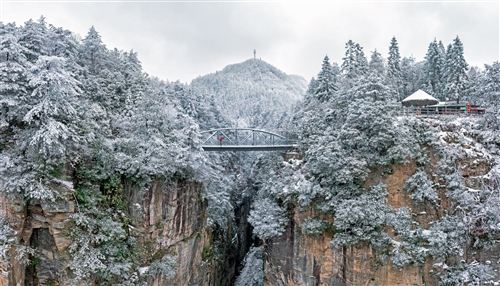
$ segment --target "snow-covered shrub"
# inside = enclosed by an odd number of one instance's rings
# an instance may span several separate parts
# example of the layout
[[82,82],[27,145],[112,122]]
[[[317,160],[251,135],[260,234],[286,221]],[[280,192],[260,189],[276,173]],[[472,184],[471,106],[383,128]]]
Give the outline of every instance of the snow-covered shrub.
[[104,243],[100,246],[100,251],[106,259],[105,262],[106,268],[99,273],[101,277],[108,281],[113,281],[117,277],[123,278],[127,276],[133,270],[134,264],[131,258],[134,255],[132,249],[136,246],[132,243],[135,239],[130,237],[128,243],[124,243],[119,240],[115,240]]
[[330,227],[331,223],[327,221],[311,218],[306,218],[303,223],[302,222],[301,228],[303,232],[309,235],[319,235],[321,234]]
[[174,277],[176,272],[177,265],[176,258],[170,255],[166,255],[160,259],[153,262],[149,267],[146,273],[147,276],[155,277],[159,275],[163,278],[168,280]]
[[430,160],[428,156],[429,152],[426,149],[420,148],[416,150],[415,160],[417,163],[417,164],[421,166],[426,165],[430,163]]
[[455,255],[463,256],[464,249],[467,245],[469,234],[468,236],[467,228],[459,216],[447,216],[433,223],[429,229],[430,230],[424,232],[424,238],[428,241],[429,253],[437,262],[445,261],[446,258]]
[[20,150],[4,150],[0,155],[0,188],[4,190],[8,197],[24,199],[32,199],[48,201],[54,201],[58,194],[55,190],[46,186],[52,179],[44,177],[48,168],[46,168],[22,156]]
[[406,207],[402,207],[394,212],[387,215],[387,225],[393,226],[394,237],[391,241],[393,248],[390,254],[390,258],[394,266],[398,267],[402,267],[406,265],[413,264],[422,265],[425,261],[427,253],[427,249],[421,245],[423,241],[422,229],[414,226],[415,223],[412,219],[410,209]]
[[264,282],[264,275],[262,253],[262,247],[251,247],[245,257],[242,263],[244,265],[240,272],[240,273],[235,282],[234,286],[262,286]]
[[407,207],[402,207],[393,212],[387,214],[387,225],[393,226],[394,235],[401,238],[407,238],[411,236],[413,226],[412,225],[413,222],[411,214],[411,210]]
[[78,244],[72,244],[69,249],[70,252],[73,257],[68,266],[72,273],[73,278],[75,282],[84,280],[89,278],[98,272],[106,269],[106,265],[102,262],[106,259],[99,250],[92,246],[89,240],[82,238]]
[[14,230],[10,227],[8,222],[4,215],[0,210],[0,261],[8,261],[8,252],[15,241],[14,234]]
[[474,193],[474,204],[470,205],[470,211],[464,214],[464,220],[468,227],[470,233],[477,237],[475,242],[475,246],[484,242],[484,243],[488,244],[500,239],[500,173],[496,173],[499,171],[492,170],[488,175],[489,179],[489,184],[484,184],[480,190],[475,190],[469,189],[469,193]]
[[300,208],[307,208],[315,198],[324,196],[325,191],[318,185],[313,183],[305,178],[302,168],[303,162],[299,160],[295,160],[290,163],[283,161],[282,157],[278,154],[259,158],[258,162],[253,167],[260,172],[254,179],[258,182],[263,182],[259,192],[275,198],[279,198],[286,202],[298,203]]
[[17,245],[15,251],[15,259],[23,266],[27,266],[30,262],[30,256],[32,256],[36,254],[36,249],[29,246],[19,245]]
[[215,174],[217,170],[214,166],[214,170],[210,171],[214,177],[206,179],[206,186],[202,195],[208,202],[208,208],[207,210],[209,215],[208,220],[208,225],[212,227],[216,225],[220,226],[223,229],[227,229],[233,218],[233,206],[231,203],[230,193],[236,186],[229,176],[219,174]]
[[331,246],[338,247],[344,245],[352,245],[362,241],[368,241],[375,245],[377,245],[388,238],[382,233],[382,229],[386,222],[387,214],[390,210],[389,206],[385,204],[386,189],[386,185],[378,185],[373,187],[369,192],[365,193],[358,197],[346,200],[342,202],[338,205],[334,220],[334,225],[337,232],[331,242]]
[[277,203],[272,200],[267,198],[256,200],[252,205],[252,209],[248,218],[249,223],[253,226],[253,233],[257,235],[261,239],[265,240],[271,238],[281,235],[285,230],[288,220],[286,213]]
[[457,265],[449,267],[444,264],[443,270],[437,273],[440,279],[439,285],[446,286],[456,286],[473,285],[477,286],[484,285],[496,285],[494,283],[495,273],[491,267],[487,265],[481,264],[476,261],[474,261],[469,264],[462,262]]
[[446,195],[451,198],[457,203],[464,209],[468,209],[476,203],[476,195],[468,191],[464,184],[464,179],[457,167],[458,163],[458,159],[456,155],[448,152],[438,163],[438,173],[444,182],[446,187]]
[[435,191],[433,182],[429,180],[427,175],[423,168],[419,168],[414,175],[407,179],[403,187],[405,191],[411,192],[410,196],[414,202],[420,203],[426,201],[436,202],[439,198],[436,191]]
[[[305,166],[305,171],[314,176],[320,185],[327,185],[344,184],[361,179],[365,179],[368,173],[367,168],[368,164],[365,159],[358,157],[357,154],[345,149],[335,141],[325,138],[321,138],[316,145],[310,146],[306,153],[307,162]],[[345,136],[351,136],[346,134],[350,130],[345,130],[344,133]]]
[[79,204],[79,212],[72,215],[71,216],[75,225],[69,230],[69,235],[73,242],[69,247],[69,253],[72,259],[69,264],[72,279],[75,283],[87,280],[91,278],[109,283],[123,282],[124,277],[127,277],[133,269],[134,262],[133,257],[134,242],[132,238],[128,236],[124,228],[123,213],[104,196],[98,190],[90,189],[77,189]]
[[429,129],[429,127],[421,118],[409,116],[411,117],[396,117],[394,123],[394,128],[396,132],[393,145],[387,150],[387,161],[398,164],[408,162],[408,159],[415,158],[418,164],[424,165],[428,163],[429,159],[427,156],[428,152],[423,147],[431,142],[430,138],[432,134]]

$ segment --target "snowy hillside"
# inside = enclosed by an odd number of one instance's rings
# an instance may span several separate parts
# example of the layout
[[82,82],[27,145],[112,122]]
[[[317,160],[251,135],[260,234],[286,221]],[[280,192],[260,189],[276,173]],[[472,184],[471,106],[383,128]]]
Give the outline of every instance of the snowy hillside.
[[[265,279],[272,285],[309,285],[318,280],[327,285],[498,285],[500,218],[499,202],[500,162],[498,128],[490,125],[492,117],[462,117],[446,116],[430,118],[409,116],[393,118],[394,122],[386,122],[394,131],[395,140],[385,153],[374,154],[371,158],[352,141],[347,143],[334,139],[330,146],[322,142],[311,146],[304,159],[285,162],[280,158],[261,158],[262,173],[258,179],[262,184],[249,217],[256,234],[265,241],[262,251],[267,254],[263,264],[274,267],[265,267]],[[386,131],[371,133],[355,127],[350,130],[351,135],[356,129],[371,142],[380,141]],[[315,263],[321,274],[314,278],[312,269],[306,266]],[[290,268],[286,267],[296,261],[305,261]]]
[[191,86],[194,91],[207,97],[213,96],[215,102],[221,113],[232,121],[235,126],[237,121],[239,127],[251,127],[272,128],[277,127],[279,118],[293,106],[302,96],[306,92],[307,82],[302,77],[295,75],[288,75],[271,65],[261,60],[255,59],[250,59],[244,62],[227,66],[221,71],[200,77],[192,81]]
[[[375,50],[368,62],[360,45],[349,40],[342,64],[331,64],[326,55],[317,76],[307,86],[303,77],[286,74],[264,61],[251,59],[194,80],[190,86],[149,76],[142,68],[137,52],[108,49],[93,26],[84,38],[75,37],[72,32],[47,24],[43,17],[36,21],[29,20],[22,25],[0,23],[0,232],[0,285],[357,285],[500,285],[500,64],[496,62],[472,74],[463,60],[463,45],[457,37],[445,53],[434,40],[423,63],[400,57],[396,39],[391,39],[388,62]],[[285,132],[297,137],[301,153],[255,152],[204,152],[201,130],[238,124]],[[400,100],[420,88],[441,99],[467,100],[488,109],[485,114],[469,114],[424,116],[413,114],[402,116]]]

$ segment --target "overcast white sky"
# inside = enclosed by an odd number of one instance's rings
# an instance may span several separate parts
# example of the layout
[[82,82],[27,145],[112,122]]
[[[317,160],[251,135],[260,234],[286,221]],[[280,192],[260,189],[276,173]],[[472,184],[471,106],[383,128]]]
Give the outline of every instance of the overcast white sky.
[[257,49],[257,56],[287,73],[302,75],[308,80],[319,71],[323,57],[328,54],[332,62],[341,64],[346,42],[351,39],[362,46],[368,59],[372,50],[376,49],[386,58],[391,37],[396,35],[402,56],[413,56],[418,60],[423,60],[430,42],[435,38],[447,45],[458,35],[464,44],[465,57],[469,65],[483,67],[484,63],[490,64],[499,59],[499,1],[432,1],[321,1],[313,2],[257,1],[247,2],[221,1],[215,2],[189,1],[19,1],[0,0],[0,18],[4,23],[15,22],[20,25],[31,18],[35,20],[44,15],[48,23],[70,30],[85,37],[92,24],[100,34],[107,47],[137,51],[147,73],[172,81],[179,80],[189,83],[193,78],[220,70],[227,65],[240,62],[253,57],[253,50]]

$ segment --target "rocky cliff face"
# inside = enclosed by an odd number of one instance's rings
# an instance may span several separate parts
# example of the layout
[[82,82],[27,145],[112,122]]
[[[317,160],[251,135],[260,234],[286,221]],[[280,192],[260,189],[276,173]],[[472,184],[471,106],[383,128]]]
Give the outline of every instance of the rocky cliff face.
[[[123,195],[128,202],[125,213],[130,222],[127,232],[136,239],[138,270],[133,275],[141,277],[153,261],[168,255],[175,257],[175,275],[167,279],[161,275],[146,278],[147,285],[223,285],[230,285],[236,270],[237,265],[244,255],[237,252],[238,246],[229,247],[233,233],[231,230],[221,234],[213,233],[211,228],[207,227],[207,202],[201,198],[202,185],[196,182],[155,180],[149,187],[142,187],[129,183],[124,184]],[[75,281],[71,279],[68,267],[72,259],[68,249],[73,242],[67,232],[75,225],[72,215],[78,212],[72,184],[66,180],[51,185],[64,195],[53,204],[30,202],[26,203],[1,197],[1,205],[15,234],[13,247],[8,251],[10,260],[0,262],[0,268],[5,275],[0,275],[0,285],[75,285]],[[78,282],[82,285],[94,285],[96,281],[89,279]],[[247,237],[246,229],[242,229],[240,236]],[[219,258],[228,256],[232,257],[231,261]],[[245,216],[244,204],[240,216]]]
[[[127,203],[120,216],[125,218],[126,233],[135,240],[134,266],[128,274],[136,277],[137,285],[232,285],[239,265],[252,241],[247,220],[250,209],[251,197],[240,198],[235,211],[235,222],[225,230],[209,227],[207,221],[207,202],[202,197],[203,184],[179,179],[168,181],[157,179],[144,188],[123,179],[121,194]],[[307,219],[314,218],[331,223],[335,222],[331,214],[322,212],[313,206],[303,209],[289,203],[286,210],[289,218],[285,232],[281,236],[263,241],[264,285],[440,285],[440,280],[435,274],[447,265],[427,257],[424,263],[413,263],[400,267],[393,266],[386,253],[382,253],[366,242],[334,248],[330,244],[336,233],[333,227],[325,229],[321,234],[308,234],[303,230]],[[60,194],[56,201],[51,203],[33,201],[24,202],[0,196],[1,211],[6,214],[13,235],[7,258],[0,261],[0,285],[109,285],[92,276],[77,282],[72,279],[71,263],[74,257],[70,250],[75,241],[70,232],[75,228],[75,216],[81,208],[78,204],[77,193],[71,181],[59,180],[49,186]],[[426,231],[436,222],[457,209],[457,204],[450,195],[442,176],[443,154],[452,153],[456,155],[456,165],[466,193],[475,194],[482,188],[489,187],[498,189],[498,182],[492,181],[493,173],[499,173],[499,153],[493,154],[480,143],[481,138],[452,123],[439,126],[441,144],[450,150],[443,152],[429,145],[423,167],[415,160],[390,166],[390,170],[374,168],[364,183],[365,190],[380,183],[387,186],[386,204],[396,210],[406,207],[411,210],[412,220]],[[500,246],[491,243],[488,247],[477,247],[471,242],[458,251],[459,255],[448,257],[446,263],[463,262],[470,265],[476,262],[490,266],[496,274],[495,281],[499,279],[500,261]],[[429,175],[439,198],[437,203],[429,201],[417,203],[412,199],[410,192],[404,189],[405,182],[420,168]],[[175,266],[172,276],[158,274],[147,276],[148,268],[165,257],[172,257]],[[469,231],[481,238],[486,231],[481,220],[467,221]],[[388,226],[383,230],[396,242],[399,238],[393,227]],[[64,176],[71,179],[73,175],[70,169]]]
[[[170,253],[177,258],[177,268],[173,280],[185,285],[209,285],[210,281],[215,279],[211,263],[203,256],[204,248],[209,246],[211,242],[211,234],[206,225],[206,202],[201,200],[201,185],[197,183],[155,181],[150,188],[143,192],[138,192],[136,186],[126,186],[124,195],[129,198],[129,207],[130,217],[134,222],[133,235],[138,238],[138,244],[144,257],[161,257],[165,254]],[[151,285],[162,285],[167,283],[160,278],[156,278],[150,281]],[[142,213],[138,213],[133,207],[138,205],[142,206]]]
[[[6,214],[11,227],[15,233],[14,245],[8,252],[11,260],[2,262],[0,268],[9,275],[0,277],[0,285],[54,285],[55,281],[62,285],[70,285],[58,279],[64,275],[67,257],[66,251],[71,242],[65,234],[71,220],[69,216],[75,212],[75,203],[72,193],[72,187],[63,183],[58,183],[50,186],[57,189],[63,196],[53,203],[29,202],[25,203],[15,200],[10,200],[6,198],[1,198],[1,203],[3,210]],[[30,252],[28,246],[37,252]]]
[[[332,222],[332,217],[311,207],[302,212],[299,208],[289,207],[289,222],[284,234],[263,244],[264,258],[264,285],[368,285],[376,286],[425,285],[442,285],[435,273],[447,264],[437,263],[430,258],[420,265],[409,264],[403,267],[396,267],[381,253],[372,249],[369,243],[362,242],[352,246],[344,246],[340,248],[331,248],[330,243],[334,236],[334,230],[326,230],[320,236],[308,235],[301,230],[305,219],[312,217]],[[387,185],[387,204],[395,209],[406,207],[411,209],[413,220],[427,230],[433,222],[442,218],[455,209],[456,205],[446,192],[446,188],[441,177],[436,175],[431,178],[437,189],[439,203],[414,203],[409,192],[402,189],[405,183],[417,170],[417,163],[413,161],[405,164],[391,166],[391,174],[383,174],[383,170],[374,170],[366,181],[365,188],[381,183]],[[490,175],[499,164],[498,157],[492,156],[473,137],[458,126],[454,124],[440,127],[443,132],[440,136],[444,144],[458,156],[458,168],[462,176],[464,185],[468,188],[467,192],[473,193],[488,184],[493,188],[495,183],[489,181]],[[475,247],[472,243],[458,252],[463,254],[448,258],[450,262],[464,262],[468,264],[480,263],[491,266],[496,275],[492,280],[496,281],[500,279],[500,247],[496,245],[485,248]],[[428,152],[428,163],[425,168],[427,174],[437,174],[440,158],[432,148]],[[387,226],[386,232],[394,239],[397,237],[392,228]],[[477,228],[471,227],[471,231],[481,229],[481,223],[477,223]]]

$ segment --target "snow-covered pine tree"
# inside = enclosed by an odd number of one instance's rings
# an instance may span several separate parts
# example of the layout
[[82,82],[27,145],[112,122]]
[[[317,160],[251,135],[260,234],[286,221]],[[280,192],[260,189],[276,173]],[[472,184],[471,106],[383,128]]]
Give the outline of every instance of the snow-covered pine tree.
[[107,50],[101,39],[101,37],[92,25],[86,37],[82,40],[83,44],[81,47],[81,58],[83,59],[83,63],[90,73],[95,75],[97,73],[102,69],[103,69],[107,59],[106,54]]
[[52,56],[57,56],[64,57],[68,60],[75,61],[78,53],[79,42],[72,34],[69,30],[65,30],[62,28],[58,28],[49,23],[49,38],[47,44],[47,53]]
[[426,77],[424,71],[424,62],[415,62],[415,58],[411,57],[404,57],[401,62],[402,82],[402,97],[403,99],[410,95],[419,89],[423,83]]
[[326,105],[319,112],[317,108],[305,116],[316,117],[304,121],[305,131],[309,136],[307,141],[308,149],[305,153],[306,163],[304,167],[314,180],[325,186],[333,187],[335,185],[362,181],[368,173],[368,166],[385,162],[392,160],[387,158],[388,150],[394,143],[397,134],[394,127],[393,114],[395,110],[394,89],[383,84],[383,80],[373,72],[368,77],[360,79],[359,83],[346,94],[340,94],[338,102]]
[[47,47],[48,35],[48,30],[45,19],[42,15],[37,22],[36,22],[31,19],[23,24],[19,32],[19,42],[22,46],[26,48],[26,56],[29,62],[34,63],[37,61],[39,56],[44,55],[48,55]]
[[497,61],[490,65],[485,64],[485,72],[481,79],[479,88],[479,93],[482,94],[481,103],[486,107],[490,107],[496,110],[500,110],[500,63]]
[[344,76],[349,83],[356,79],[366,74],[368,69],[368,63],[363,51],[363,49],[359,44],[349,40],[346,44],[346,48],[345,57],[343,58],[343,62],[341,66],[341,71]]
[[443,68],[442,54],[440,51],[438,44],[435,39],[429,45],[427,53],[425,57],[425,62],[424,69],[426,77],[425,79],[424,90],[439,99],[444,100],[441,89],[442,83],[441,78],[442,80]]
[[333,97],[333,93],[338,89],[336,85],[336,80],[331,64],[330,64],[328,56],[326,55],[323,61],[321,70],[317,76],[317,83],[318,85],[314,92],[315,95],[321,103],[322,102],[328,101]]
[[397,101],[401,101],[403,99],[402,94],[403,96],[403,85],[401,65],[401,59],[398,45],[397,41],[395,37],[393,37],[390,44],[389,51],[389,56],[387,60],[387,79],[398,93]]
[[498,144],[500,141],[500,63],[497,61],[490,65],[485,65],[485,72],[481,79],[477,88],[477,91],[480,96],[480,103],[487,108],[491,116],[484,117],[483,121],[484,129],[487,131],[483,133],[484,143],[491,144]]
[[[0,129],[5,128],[21,121],[20,115],[22,112],[20,109],[20,99],[25,98],[29,89],[26,78],[30,65],[25,55],[27,49],[20,45],[13,25],[0,23]],[[0,132],[0,136],[2,136],[3,132]]]
[[467,75],[468,65],[464,58],[463,45],[458,36],[454,40],[454,41],[450,51],[447,51],[446,72],[446,93],[448,98],[456,100],[458,102],[464,97],[463,93],[466,88],[467,82]]
[[339,133],[338,138],[342,144],[360,154],[359,158],[366,160],[366,164],[383,163],[384,160],[380,158],[384,156],[388,149],[392,146],[396,136],[393,126],[393,117],[395,110],[395,91],[389,86],[385,85],[381,77],[371,73],[369,77],[363,78],[357,86],[350,91],[351,102],[348,107],[349,111],[344,124]]
[[319,85],[318,81],[314,78],[316,77],[312,77],[308,85],[307,94],[311,95],[315,95],[314,94]]
[[366,75],[368,70],[368,62],[366,56],[365,56],[363,51],[363,47],[361,47],[359,43],[356,43],[355,46],[356,56],[357,68],[358,72],[362,75]]
[[70,145],[78,141],[75,128],[78,114],[77,115],[76,101],[80,91],[78,83],[72,74],[66,71],[65,67],[66,61],[64,58],[51,56],[40,56],[38,60],[31,70],[28,79],[30,84],[34,89],[31,97],[25,99],[27,103],[31,106],[30,110],[24,115],[23,121],[29,126],[24,130],[29,131],[32,127],[34,132],[26,142],[31,146],[36,146],[36,149],[47,158],[63,158],[68,155]]
[[356,62],[355,43],[351,40],[349,40],[346,44],[345,50],[346,48],[345,57],[343,58],[343,62],[341,66],[341,70],[343,75],[348,78],[353,78],[357,75],[355,74]]
[[446,72],[447,65],[446,58],[446,50],[441,40],[438,43],[439,63],[440,68],[441,66],[441,76],[440,81],[438,85],[438,90],[440,95],[441,96],[437,98],[443,101],[446,100],[446,81],[447,83]]
[[480,83],[480,81],[483,75],[483,71],[481,71],[478,67],[472,66],[467,73],[467,80],[466,87],[464,91],[464,100],[475,104],[479,104],[480,102],[479,98],[480,96],[477,89]]
[[378,76],[383,77],[385,73],[385,71],[384,60],[379,52],[378,53],[376,49],[371,53],[371,58],[369,64],[369,71],[372,73],[376,73]]
[[78,114],[76,100],[80,92],[78,85],[72,74],[65,70],[65,59],[59,57],[39,56],[38,60],[30,70],[27,79],[33,91],[31,95],[20,99],[28,112],[23,117],[24,125],[22,129],[18,129],[12,138],[17,143],[0,154],[0,175],[2,188],[8,193],[18,196],[22,199],[30,199],[53,200],[55,196],[54,190],[46,187],[49,182],[57,177],[62,165],[76,158],[77,146],[79,135],[77,131]]
[[248,218],[248,222],[253,226],[254,232],[260,239],[265,240],[281,235],[285,230],[288,220],[286,212],[272,199],[268,198],[262,198],[255,201],[252,205],[252,209]]

